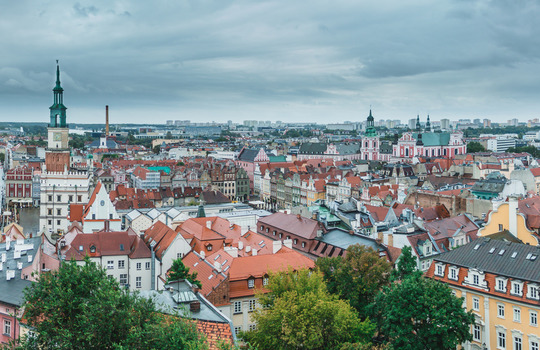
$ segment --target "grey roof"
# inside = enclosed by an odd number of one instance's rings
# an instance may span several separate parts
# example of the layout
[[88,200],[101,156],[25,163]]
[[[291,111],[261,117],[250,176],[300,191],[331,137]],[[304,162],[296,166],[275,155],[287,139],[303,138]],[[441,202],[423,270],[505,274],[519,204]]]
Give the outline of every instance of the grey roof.
[[507,241],[490,239],[489,237],[483,237],[458,248],[442,254],[436,257],[435,260],[446,263],[469,268],[475,268],[482,271],[498,275],[526,281],[540,282],[540,246],[533,246]]
[[302,143],[298,152],[300,154],[322,154],[326,151],[327,147],[327,143]]
[[[106,148],[110,149],[114,149],[118,148],[118,144],[112,139],[111,138],[107,138],[106,141]],[[93,141],[92,142],[88,147],[91,148],[96,148],[100,147],[100,139],[97,139]]]
[[350,246],[355,244],[359,244],[365,246],[370,247],[377,251],[379,250],[379,246],[374,239],[364,236],[356,234],[351,234],[348,232],[338,228],[336,228],[329,231],[321,237],[317,239],[328,244],[344,249],[346,249]]
[[336,144],[336,146],[337,150],[340,155],[351,154],[356,154],[360,152],[360,145],[357,143],[346,144],[344,143],[339,143],[341,144]]
[[[187,281],[181,280],[169,284],[165,287],[172,289],[163,291],[147,290],[138,291],[142,297],[153,299],[157,307],[161,312],[171,314],[180,313],[180,315],[193,319],[223,323],[230,323],[230,320],[222,314],[207,300],[199,293],[193,294],[191,284]],[[190,301],[200,301],[200,311],[190,312]]]
[[[21,278],[21,269],[18,268],[18,263],[22,263],[22,269],[32,264],[33,260],[38,252],[41,241],[41,237],[36,237],[19,241],[12,241],[8,250],[6,250],[6,243],[0,244],[0,250],[1,262],[5,253],[6,261],[2,263],[2,268],[0,271],[0,302],[9,304],[20,307],[23,303],[23,290],[28,286],[32,284],[32,282]],[[14,277],[9,280],[6,279],[8,271],[15,271]],[[19,257],[15,258],[16,252],[19,252]]]
[[471,189],[471,191],[477,191],[497,194],[503,191],[507,180],[503,175],[498,172],[495,172],[487,175],[485,180],[478,180]]

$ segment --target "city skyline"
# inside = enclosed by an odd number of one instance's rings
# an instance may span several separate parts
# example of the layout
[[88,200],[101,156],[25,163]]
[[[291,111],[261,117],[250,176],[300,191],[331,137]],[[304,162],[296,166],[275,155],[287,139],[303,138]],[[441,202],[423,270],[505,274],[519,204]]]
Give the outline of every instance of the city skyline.
[[485,119],[503,123],[515,118],[524,121],[538,117],[540,84],[531,73],[538,69],[538,30],[534,24],[540,8],[534,1],[521,4],[510,1],[445,1],[434,4],[426,1],[401,2],[387,1],[376,4],[340,1],[332,6],[317,0],[307,7],[302,3],[232,1],[179,3],[132,3],[95,1],[75,4],[21,1],[7,4],[0,18],[0,27],[9,34],[0,38],[3,47],[8,48],[0,59],[0,100],[3,107],[3,121],[15,120],[35,122],[46,122],[55,78],[55,60],[59,58],[69,123],[98,123],[104,120],[104,106],[109,104],[111,123],[163,124],[168,120],[191,120],[195,122],[259,120],[328,123],[364,121],[371,106],[376,119],[407,121],[419,114],[423,120],[429,114],[432,120]]

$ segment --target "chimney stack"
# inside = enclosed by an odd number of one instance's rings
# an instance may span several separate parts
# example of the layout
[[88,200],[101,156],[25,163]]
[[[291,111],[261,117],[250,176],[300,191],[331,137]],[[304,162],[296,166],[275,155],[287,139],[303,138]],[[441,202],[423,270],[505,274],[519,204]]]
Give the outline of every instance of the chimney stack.
[[109,107],[110,106],[106,105],[106,128],[105,133],[107,138],[109,135]]

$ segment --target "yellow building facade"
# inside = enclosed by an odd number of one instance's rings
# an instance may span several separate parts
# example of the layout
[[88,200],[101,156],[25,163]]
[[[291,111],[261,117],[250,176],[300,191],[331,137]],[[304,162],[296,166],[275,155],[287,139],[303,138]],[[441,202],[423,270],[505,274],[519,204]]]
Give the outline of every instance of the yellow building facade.
[[507,230],[524,243],[536,246],[539,243],[533,231],[527,227],[525,214],[519,213],[517,198],[510,197],[509,201],[501,204],[495,209],[489,213],[488,220],[485,226],[478,231],[478,236],[485,237],[495,234],[504,230]]
[[485,349],[540,350],[540,331],[539,327],[540,305],[540,248],[528,245],[487,238],[478,239],[466,245],[435,257],[432,265],[425,275],[447,284],[456,296],[463,298],[463,306],[474,314],[475,322],[471,327],[472,341],[461,344],[463,349],[474,350]]

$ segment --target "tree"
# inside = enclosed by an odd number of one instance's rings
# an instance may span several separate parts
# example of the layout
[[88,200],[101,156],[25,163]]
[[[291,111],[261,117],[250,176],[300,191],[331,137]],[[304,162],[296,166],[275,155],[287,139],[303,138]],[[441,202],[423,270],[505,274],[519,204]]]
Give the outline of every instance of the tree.
[[166,139],[172,139],[173,137],[172,138],[172,134],[169,130],[166,134]]
[[353,307],[357,310],[363,319],[367,316],[365,309],[373,300],[382,287],[388,285],[391,271],[391,265],[374,250],[358,244],[348,246],[346,253],[343,257],[325,258],[321,258],[316,261],[317,266],[323,274],[324,278],[327,283],[329,292],[339,295],[343,299],[348,300]]
[[467,153],[485,152],[486,150],[484,146],[481,143],[472,141],[474,142],[471,142],[467,143]]
[[409,246],[405,246],[402,250],[401,254],[398,261],[396,269],[392,271],[392,280],[401,280],[412,275],[416,273],[421,273],[417,268],[417,263],[416,259],[412,254],[412,248]]
[[463,309],[463,299],[455,297],[447,285],[414,273],[400,282],[385,288],[383,292],[379,293],[375,301],[370,307],[374,320],[377,320],[380,335],[384,343],[390,344],[396,349],[412,350],[431,349],[436,350],[455,349],[457,345],[472,339],[470,327],[474,322],[474,316],[471,311],[467,312]]
[[190,269],[183,264],[181,258],[177,258],[179,259],[174,260],[169,272],[167,279],[167,282],[176,281],[176,280],[185,279],[192,283],[200,288],[202,288],[201,282],[197,280],[198,272],[189,273]]
[[158,154],[160,153],[161,147],[160,145],[155,145],[157,146],[154,146],[152,150],[154,152],[152,153]]
[[360,322],[356,312],[347,301],[342,300],[328,292],[321,273],[302,270],[296,272],[290,271],[272,274],[266,287],[271,292],[267,294],[257,293],[262,308],[256,309],[252,315],[252,319],[256,322],[256,329],[241,334],[243,339],[260,350],[269,349],[338,349],[342,346],[349,343],[367,343],[373,335],[374,325],[368,320]]
[[[190,325],[191,321],[173,317],[163,323],[163,316],[157,313],[153,301],[131,294],[114,279],[107,277],[105,271],[87,258],[84,265],[78,265],[74,260],[63,263],[57,271],[41,274],[36,282],[25,290],[25,318],[29,326],[35,330],[35,335],[22,340],[21,349],[153,349],[159,345],[159,349],[172,348],[166,344],[175,345],[182,342],[188,345],[181,348],[204,349],[204,338]],[[163,334],[156,333],[163,327],[170,333]],[[183,335],[175,330],[182,328]]]

